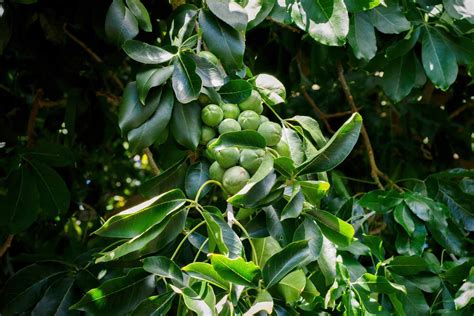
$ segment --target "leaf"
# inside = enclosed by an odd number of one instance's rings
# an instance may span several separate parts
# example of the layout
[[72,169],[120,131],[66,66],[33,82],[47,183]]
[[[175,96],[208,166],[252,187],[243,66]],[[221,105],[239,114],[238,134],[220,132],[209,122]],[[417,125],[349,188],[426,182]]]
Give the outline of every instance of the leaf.
[[458,67],[456,61],[456,56],[443,34],[438,30],[436,28],[426,27],[422,37],[422,64],[427,76],[433,83],[437,87],[443,90],[447,90],[449,87],[456,79],[458,71]]
[[271,206],[264,207],[263,210],[265,213],[266,227],[270,236],[274,238],[280,245],[284,245],[288,244],[291,240],[291,236],[290,232],[286,230],[284,226],[283,227],[284,222],[281,222],[279,214],[274,207],[270,205]]
[[123,0],[114,0],[109,7],[107,13],[105,20],[105,32],[108,39],[117,46],[121,46],[125,41],[134,38],[139,32],[138,23],[135,17],[129,9],[124,6]]
[[427,303],[425,298],[422,292],[418,289],[410,282],[406,282],[406,279],[402,278],[402,277],[395,274],[391,274],[396,282],[403,285],[406,289],[406,293],[396,293],[395,295],[400,302],[402,307],[404,311],[407,315],[421,315],[426,316],[431,314],[430,307]]
[[[167,86],[160,97],[156,96],[156,92],[154,90],[148,99],[151,99],[148,105],[156,108],[156,110],[149,119],[138,127],[128,132],[127,136],[130,146],[129,150],[132,154],[137,153],[153,144],[165,130],[172,116],[174,105],[174,99],[172,90]],[[151,105],[153,104],[159,104],[157,105]]]
[[456,19],[465,19],[474,25],[474,3],[469,0],[443,0],[443,6],[447,13],[451,16]]
[[403,203],[403,196],[395,190],[374,190],[365,194],[358,202],[359,205],[370,210],[374,211],[378,213],[386,213],[400,204]]
[[330,186],[329,182],[323,181],[316,181],[310,180],[308,181],[299,181],[303,193],[306,201],[316,206],[319,205],[320,201],[326,196],[329,190]]
[[30,226],[35,221],[40,205],[40,198],[39,191],[36,184],[35,176],[30,168],[26,165],[22,165],[19,169],[11,172],[7,179],[8,181],[8,191],[5,198],[1,199],[0,208],[3,218],[1,226],[5,225],[8,232],[12,234],[15,234],[24,230]]
[[143,260],[143,269],[148,272],[166,278],[170,279],[177,282],[181,286],[183,286],[184,281],[182,272],[175,262],[166,257],[162,256],[151,256],[153,257],[148,257]]
[[27,149],[26,154],[28,159],[32,159],[46,164],[50,166],[57,167],[64,167],[72,164],[76,161],[73,153],[70,148],[63,145],[48,142],[40,140],[35,145],[32,149]]
[[305,287],[306,283],[306,278],[305,274],[303,270],[297,270],[290,273],[286,276],[279,282],[277,286],[278,290],[285,300],[286,304],[292,305],[298,301]]
[[327,141],[323,134],[322,133],[319,124],[314,118],[306,116],[295,116],[289,119],[289,120],[297,122],[303,129],[305,131],[309,134],[318,147],[319,148],[323,148]]
[[302,223],[298,227],[295,231],[293,241],[302,240],[307,240],[309,249],[311,254],[312,261],[317,260],[320,255],[323,245],[323,240],[324,238],[318,225],[310,218],[306,217]]
[[178,58],[175,60],[174,67],[174,71],[172,77],[172,83],[174,92],[176,97],[179,102],[185,104],[198,99],[201,91],[202,85],[202,81],[198,74],[196,74],[196,64],[193,59],[189,56],[185,54],[179,54]]
[[408,96],[415,85],[416,81],[416,63],[414,53],[408,53],[390,62],[384,70],[384,75],[382,81],[382,86],[387,96],[395,102],[401,101],[404,97]]
[[466,281],[461,286],[457,292],[456,291],[454,302],[455,302],[456,310],[458,310],[464,308],[473,304],[474,302],[474,275],[472,271]]
[[302,164],[304,160],[304,155],[303,144],[297,133],[292,129],[284,127],[282,129],[282,134],[281,141],[285,142],[289,146],[290,155],[288,158],[292,159],[295,165],[298,166]]
[[448,183],[439,183],[437,196],[438,200],[442,201],[447,205],[454,220],[458,223],[459,227],[468,231],[474,231],[474,208],[470,200],[473,197],[461,191],[457,186],[451,185]]
[[40,162],[33,160],[29,162],[34,172],[34,175],[40,197],[40,203],[41,211],[53,217],[60,213],[64,212],[69,209],[70,197],[70,193],[64,181],[55,170]]
[[401,57],[411,51],[417,42],[419,38],[421,32],[421,28],[417,27],[417,28],[410,30],[403,39],[399,41],[394,43],[388,47],[386,51],[385,56],[388,60],[392,60]]
[[[193,311],[199,316],[213,316],[217,315],[215,309],[216,301],[214,293],[211,286],[204,282],[200,283],[196,283],[193,287],[194,289],[189,288],[185,288],[181,293],[181,294],[186,305],[189,309]],[[196,289],[197,291],[193,290]]]
[[274,167],[278,172],[287,177],[291,178],[296,168],[292,159],[289,158],[284,156],[280,156],[282,157],[275,158],[274,161]]
[[248,98],[251,94],[252,90],[252,85],[245,80],[241,79],[236,79],[229,81],[219,89],[219,94],[226,102],[231,103],[237,104],[242,102]]
[[[209,164],[204,161],[203,162],[199,162],[189,167],[186,174],[185,183],[185,191],[187,196],[192,199],[195,199],[198,191],[205,182],[209,180]],[[204,197],[210,190],[211,186],[207,185],[201,193],[200,198]]]
[[357,142],[362,124],[362,118],[358,113],[354,113],[337,131],[326,144],[324,147],[319,150],[317,155],[312,159],[301,164],[297,169],[299,175],[319,172],[331,170],[341,163],[350,153]]
[[32,316],[55,315],[78,315],[79,312],[70,311],[68,306],[72,305],[77,298],[78,291],[75,287],[74,283],[75,279],[70,277],[66,277],[56,281],[45,291],[44,295],[38,303],[34,308],[31,314]]
[[375,34],[374,28],[367,13],[355,13],[350,21],[350,27],[347,39],[351,47],[355,57],[359,59],[370,60],[374,57],[377,51],[376,39]]
[[172,45],[181,46],[184,40],[190,37],[194,31],[198,12],[198,8],[192,4],[182,4],[173,11],[173,16],[169,33],[170,38]]
[[225,290],[229,290],[229,283],[225,280],[216,272],[211,264],[200,262],[193,262],[182,268],[188,275],[196,279],[205,281],[213,284]]
[[245,316],[249,316],[258,315],[260,311],[261,312],[265,312],[269,315],[271,315],[273,311],[273,298],[270,293],[265,290],[261,290],[257,295],[254,302],[250,308],[242,315]]
[[415,275],[419,273],[427,270],[427,266],[425,261],[421,257],[417,256],[397,256],[393,258],[386,261],[388,261],[387,268],[396,273],[400,275],[407,276]]
[[35,306],[35,305],[43,296],[49,285],[62,276],[67,272],[64,266],[54,262],[44,262],[42,263],[35,263],[20,270],[12,277],[7,281],[2,291],[0,298],[0,312],[4,315],[12,315],[19,314]]
[[133,311],[141,301],[153,293],[154,289],[154,276],[147,273],[142,268],[133,268],[125,276],[107,280],[97,288],[90,290],[86,294],[81,300],[70,307],[70,309],[75,309],[94,314],[121,314]]
[[387,34],[398,34],[409,29],[410,29],[411,25],[402,12],[397,2],[393,1],[389,1],[387,6],[379,6],[369,11],[370,17],[373,24],[380,32]]
[[256,262],[258,266],[262,267],[270,257],[281,250],[281,246],[273,237],[269,236],[264,238],[256,238],[252,239],[257,255],[257,262]]
[[408,235],[412,235],[415,230],[415,223],[405,203],[401,203],[395,207],[394,212],[394,217],[395,221],[401,225],[404,228]]
[[335,245],[323,236],[323,240],[322,247],[318,260],[318,264],[324,277],[326,286],[332,285],[336,277],[337,251]]
[[215,65],[209,60],[203,57],[196,55],[190,55],[196,65],[196,73],[201,79],[204,87],[216,87],[214,88],[221,87],[224,83],[224,79],[226,75],[221,66]]
[[290,272],[297,267],[304,265],[308,257],[311,254],[308,245],[308,241],[298,241],[291,243],[280,251],[268,259],[263,267],[262,272],[263,279],[265,283],[265,288],[269,288],[276,284]]
[[154,87],[160,86],[166,82],[171,76],[175,66],[171,65],[164,67],[158,68],[154,68],[149,70],[138,73],[136,79],[136,85],[138,93],[138,97],[141,103],[147,106],[150,104],[145,104],[145,101],[150,90]]
[[166,292],[156,296],[151,296],[143,300],[132,313],[132,316],[139,316],[144,315],[157,316],[166,315],[171,308],[173,300],[175,296],[174,292],[170,291]]
[[281,213],[281,219],[282,221],[289,218],[297,218],[301,213],[303,209],[304,197],[299,184],[296,184],[291,187],[291,195],[289,198],[288,202],[283,209]]
[[244,8],[247,13],[248,19],[247,31],[252,29],[258,25],[265,20],[265,18],[269,15],[277,1],[275,0],[249,0]]
[[201,108],[198,103],[194,102],[189,104],[184,105],[179,102],[175,102],[170,125],[173,135],[177,143],[189,149],[195,150],[199,143],[201,135]]
[[345,3],[349,12],[357,12],[372,9],[378,6],[381,2],[380,0],[345,0]]
[[330,240],[336,244],[342,247],[349,246],[353,239],[354,233],[354,229],[351,225],[328,212],[322,210],[312,211],[311,213],[315,218],[319,225],[324,235]]
[[225,257],[227,256],[216,254],[211,254],[211,263],[215,271],[225,280],[232,283],[246,286],[251,287],[256,287],[254,282],[256,278],[260,273],[260,269],[252,262],[246,262],[243,258],[239,257],[232,259]]
[[146,64],[160,64],[169,61],[175,57],[175,54],[169,52],[157,46],[149,44],[135,40],[127,40],[122,46],[122,48],[129,57],[134,60],[141,63]]
[[130,10],[138,21],[138,24],[143,31],[147,32],[151,32],[152,30],[152,26],[148,12],[145,7],[141,2],[140,0],[126,0],[127,5]]
[[213,14],[236,30],[240,32],[245,32],[247,25],[248,19],[246,11],[241,7],[239,3],[231,0],[206,0],[206,3],[209,9]]
[[286,98],[286,91],[284,86],[278,79],[273,76],[266,74],[258,74],[254,79],[254,83],[257,90],[260,94],[267,105],[271,106],[279,104],[285,102]]
[[395,246],[399,254],[408,255],[422,255],[427,235],[426,229],[424,225],[415,221],[415,230],[411,236],[407,235],[404,230],[399,229],[397,230],[398,234],[395,242]]
[[184,179],[187,167],[186,158],[182,158],[172,165],[167,169],[156,176],[150,179],[145,182],[139,187],[139,191],[143,196],[147,198],[151,198],[175,188],[180,188],[184,183]]
[[407,192],[403,194],[405,196],[404,200],[406,204],[415,215],[419,218],[424,221],[428,221],[431,216],[431,209],[435,207],[434,201],[421,195],[421,194],[415,192],[411,193],[412,192]]
[[227,71],[231,72],[236,71],[241,69],[243,65],[243,58],[245,47],[245,41],[243,35],[225,23],[220,21],[211,13],[209,11],[201,10],[199,14],[199,23],[202,30],[202,35],[204,40],[210,51],[220,59]]
[[402,285],[396,284],[389,281],[384,277],[375,275],[369,273],[365,273],[354,283],[359,285],[367,291],[385,294],[394,294],[399,292],[406,293],[406,288]]
[[208,230],[209,242],[209,247],[210,251],[213,251],[212,243],[217,244],[219,251],[224,254],[229,256],[231,258],[236,258],[242,255],[243,246],[239,237],[223,218],[220,211],[217,208],[210,206],[205,207],[206,212],[203,212],[203,216],[206,222]]

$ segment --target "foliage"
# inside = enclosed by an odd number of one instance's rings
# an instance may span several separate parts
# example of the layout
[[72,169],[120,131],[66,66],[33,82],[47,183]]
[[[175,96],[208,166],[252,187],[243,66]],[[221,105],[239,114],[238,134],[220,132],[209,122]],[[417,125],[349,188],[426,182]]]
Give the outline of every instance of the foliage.
[[[473,12],[472,1],[373,1],[332,0],[312,1],[173,1],[169,3],[132,0],[96,4],[90,16],[90,4],[16,0],[0,4],[0,33],[2,116],[0,206],[2,217],[2,284],[0,307],[1,315],[40,314],[187,315],[251,315],[262,313],[277,315],[312,315],[316,313],[428,315],[432,313],[473,314],[472,232],[474,228],[472,150],[472,96],[468,95],[474,63]],[[227,104],[235,104],[240,116],[223,111]],[[233,167],[247,174],[243,177],[228,173]],[[356,146],[360,134],[366,148]],[[251,165],[243,157],[244,150],[250,157]]]

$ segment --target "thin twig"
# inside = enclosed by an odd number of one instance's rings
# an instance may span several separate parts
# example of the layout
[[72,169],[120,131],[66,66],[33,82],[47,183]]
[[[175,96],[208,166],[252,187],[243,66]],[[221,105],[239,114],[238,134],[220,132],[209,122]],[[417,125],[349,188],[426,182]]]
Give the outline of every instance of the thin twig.
[[36,120],[39,110],[41,102],[41,98],[42,98],[44,93],[42,89],[38,89],[35,95],[34,99],[32,103],[32,107],[30,113],[27,128],[27,147],[30,148],[33,146],[34,142],[34,130],[36,122]]
[[[367,153],[371,170],[371,176],[377,185],[381,189],[385,189],[380,180],[380,177],[389,183],[392,187],[401,192],[404,191],[385,174],[381,171],[379,169],[376,163],[374,152],[369,136],[364,124],[362,124],[361,133]],[[337,66],[338,74],[338,78],[340,82],[347,101],[351,108],[352,112],[357,112],[357,107],[355,103],[349,87],[345,78],[342,64],[339,60]]]
[[151,168],[154,175],[158,175],[160,174],[160,170],[157,165],[153,158],[153,155],[151,151],[147,146],[143,151],[147,157]]
[[468,103],[460,107],[453,112],[449,115],[449,119],[453,119],[459,115],[466,110],[472,107],[473,107],[474,103]]
[[13,234],[9,234],[6,239],[2,246],[0,248],[0,259],[5,254],[11,245],[11,244],[13,240],[14,235]]

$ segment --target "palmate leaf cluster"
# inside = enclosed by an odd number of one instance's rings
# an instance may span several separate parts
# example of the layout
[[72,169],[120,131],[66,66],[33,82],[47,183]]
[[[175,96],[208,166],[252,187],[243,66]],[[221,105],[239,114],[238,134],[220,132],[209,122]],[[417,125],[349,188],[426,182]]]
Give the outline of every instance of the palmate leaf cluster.
[[[12,158],[5,159],[5,190],[1,191],[2,232],[34,243],[34,234],[28,235],[40,223],[60,227],[60,235],[65,235],[71,250],[61,251],[29,246],[43,252],[40,257],[17,256],[21,266],[4,285],[0,297],[1,315],[31,314],[158,315],[313,315],[320,312],[350,315],[380,314],[387,315],[472,314],[474,272],[471,235],[474,228],[473,171],[465,167],[419,175],[419,179],[408,179],[401,188],[393,185],[352,195],[344,176],[333,168],[363,164],[362,159],[351,157],[364,124],[360,113],[349,113],[332,133],[324,134],[318,122],[296,103],[301,94],[292,89],[302,84],[304,90],[315,78],[331,106],[334,81],[323,82],[329,70],[336,74],[336,65],[349,64],[355,68],[354,81],[362,74],[377,72],[378,78],[366,80],[364,89],[352,86],[357,97],[379,84],[389,102],[406,104],[418,99],[419,88],[429,86],[447,91],[461,75],[463,80],[472,74],[474,53],[473,35],[474,9],[472,1],[353,1],[349,0],[279,1],[275,0],[172,2],[173,11],[156,21],[153,10],[165,6],[132,0],[113,0],[101,20],[107,42],[120,48],[132,68],[116,72],[128,80],[113,111],[111,142],[73,151],[75,139],[66,136],[71,132],[88,134],[76,127],[80,94],[69,90],[64,121],[65,139],[42,133],[50,142],[39,140],[30,144],[7,147]],[[266,157],[243,189],[230,197],[215,180],[210,180],[206,149],[201,143],[201,108],[207,104],[240,103],[249,97],[254,89],[265,102],[265,114],[282,126],[282,137],[289,148],[284,154],[267,147],[255,130],[221,134],[213,148],[265,149]],[[99,220],[86,201],[85,187],[70,170],[83,167],[81,161],[103,155],[114,144],[111,162],[121,146],[140,164],[149,160],[139,154],[151,148],[157,158],[160,174],[145,177],[137,188],[126,187],[140,194],[139,201]],[[310,60],[295,60],[298,76],[290,71],[287,78],[279,76],[280,68],[260,74],[260,62],[265,64],[256,47],[247,45],[251,33],[275,26],[284,30],[281,42],[292,53],[290,34],[311,45]],[[0,21],[6,36],[0,32],[0,54],[9,43],[12,30],[11,14],[30,1],[11,1]],[[109,183],[138,171],[116,166],[114,175],[107,175]],[[60,43],[64,39],[53,31],[62,29],[44,21],[40,24]],[[102,68],[107,90],[112,72]],[[82,211],[68,212],[74,201]],[[95,180],[94,174],[86,174],[85,181]],[[12,71],[7,82],[14,82]],[[40,16],[52,13],[45,9]]]

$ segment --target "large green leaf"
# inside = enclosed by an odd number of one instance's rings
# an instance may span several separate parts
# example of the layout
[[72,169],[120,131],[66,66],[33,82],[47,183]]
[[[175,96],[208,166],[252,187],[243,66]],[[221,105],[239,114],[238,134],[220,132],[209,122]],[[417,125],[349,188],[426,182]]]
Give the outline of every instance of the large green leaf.
[[415,223],[413,218],[408,208],[405,203],[401,203],[395,207],[394,212],[394,217],[395,221],[401,225],[409,235],[412,235],[415,230]]
[[250,308],[242,315],[245,316],[250,316],[257,315],[261,312],[265,312],[269,315],[271,315],[273,311],[273,298],[271,294],[265,290],[261,290],[257,295],[254,302]]
[[214,87],[216,88],[224,85],[224,79],[226,75],[222,68],[222,66],[216,65],[209,60],[203,57],[196,55],[190,55],[196,65],[196,74],[200,77],[202,81],[202,85],[205,87]]
[[209,146],[209,148],[215,150],[219,150],[228,147],[236,147],[240,149],[244,149],[249,148],[251,149],[260,148],[264,149],[266,145],[265,139],[258,132],[250,130],[243,130],[245,131],[230,132],[220,135],[218,139]]
[[471,269],[471,272],[469,276],[456,293],[455,296],[454,302],[457,310],[464,308],[464,307],[472,305],[474,302],[474,269]]
[[212,288],[209,284],[205,282],[193,284],[193,288],[186,288],[181,291],[174,288],[172,289],[174,290],[182,295],[184,302],[188,309],[194,312],[199,316],[217,316],[216,307],[216,299]]
[[243,35],[225,23],[219,20],[210,12],[202,9],[199,14],[199,24],[202,30],[202,36],[210,51],[216,55],[221,61],[226,69],[230,72],[242,69],[243,64],[243,58],[245,47],[245,40]]
[[245,100],[251,95],[252,89],[252,85],[245,80],[239,79],[229,81],[219,89],[219,93],[222,98],[227,102],[236,104],[240,103]]
[[392,60],[396,58],[400,57],[408,53],[414,47],[418,40],[421,32],[421,28],[417,27],[406,34],[406,35],[403,39],[399,41],[394,43],[387,48],[385,55],[387,59]]
[[299,300],[302,293],[305,287],[306,283],[306,278],[305,274],[303,270],[297,270],[290,273],[286,276],[279,282],[277,286],[278,290],[285,300],[287,304],[291,305],[295,303]]
[[245,32],[247,27],[248,19],[247,14],[240,4],[235,1],[229,0],[206,0],[206,3],[210,11],[216,16],[239,32]]
[[368,60],[372,59],[375,55],[377,51],[376,39],[375,34],[374,28],[369,18],[368,13],[355,13],[350,21],[350,27],[347,39],[356,58],[361,59]]
[[148,257],[143,260],[143,269],[148,272],[155,274],[162,277],[170,279],[177,282],[177,284],[182,286],[184,281],[182,272],[176,263],[171,260],[167,257],[161,256],[151,256],[153,257]]
[[458,19],[465,19],[474,25],[474,2],[470,0],[443,0],[443,5],[445,9],[453,18]]
[[175,68],[172,77],[172,83],[175,94],[178,101],[185,104],[198,99],[202,86],[202,81],[200,77],[196,72],[196,64],[193,59],[189,56],[185,54],[179,54],[178,58],[175,60],[174,67]]
[[[141,103],[144,104],[147,96],[151,88],[160,86],[166,82],[171,76],[175,67],[172,65],[168,66],[159,68],[155,68],[138,73],[136,77],[136,85],[138,92],[138,97]],[[145,104],[149,106],[151,104]]]
[[417,256],[397,256],[393,258],[388,260],[387,261],[387,268],[396,273],[400,275],[406,276],[415,275],[419,273],[427,270],[427,266],[425,261],[421,257]]
[[291,194],[289,197],[288,203],[286,204],[281,213],[281,219],[282,221],[289,218],[297,218],[301,213],[303,209],[303,204],[305,200],[304,196],[302,192],[301,187],[298,183],[297,183],[292,186],[291,187]]
[[45,291],[44,295],[34,308],[31,314],[32,316],[55,315],[79,315],[79,312],[69,310],[69,306],[73,304],[80,297],[78,289],[74,286],[74,278],[70,277],[66,277],[60,279],[55,282]]
[[166,50],[154,45],[149,44],[135,40],[127,40],[122,47],[125,52],[129,57],[138,62],[146,64],[159,64],[164,63],[171,60],[176,54],[171,53]]
[[172,16],[172,27],[170,30],[169,35],[172,44],[178,47],[182,45],[183,41],[189,38],[194,31],[197,19],[198,9],[195,5],[191,4],[183,4],[174,10]]
[[57,167],[64,167],[73,164],[75,160],[74,154],[69,147],[63,145],[42,140],[39,140],[32,149],[27,149],[25,156],[29,159],[28,160],[32,159],[46,164],[50,166]]
[[320,256],[317,261],[323,275],[325,282],[325,286],[330,286],[334,281],[336,277],[337,252],[335,245],[323,236],[323,241]]
[[140,0],[126,0],[126,4],[137,20],[140,27],[143,31],[147,32],[151,32],[152,30],[152,25],[150,19],[149,14],[147,10]]
[[[156,108],[155,112],[151,116],[151,117],[138,127],[128,132],[127,137],[130,145],[129,149],[131,153],[136,153],[153,144],[165,130],[172,116],[174,105],[174,98],[171,88],[166,87],[160,97],[154,95],[158,92],[153,91],[149,99],[151,99],[149,103],[146,107],[151,106]],[[154,105],[155,102],[159,105]]]
[[288,120],[297,122],[303,129],[306,132],[310,135],[313,142],[315,142],[318,147],[319,148],[323,148],[327,141],[326,139],[322,133],[318,122],[313,118],[308,116],[295,116],[291,118]]
[[304,194],[306,201],[316,206],[320,204],[321,199],[323,199],[329,191],[330,185],[327,181],[317,181],[310,180],[306,181],[298,181],[302,189],[302,193]]
[[[185,183],[185,191],[187,196],[192,199],[196,198],[197,193],[203,184],[210,179],[209,176],[209,164],[205,161],[201,161],[189,167],[186,174]],[[201,193],[200,198],[204,196],[211,190],[211,186],[207,185]]]
[[324,0],[318,1],[302,0],[301,3],[295,4],[292,7],[291,15],[298,27],[303,30],[309,33],[309,35],[317,41],[323,44],[333,46],[340,46],[344,44],[349,30],[349,18],[347,10],[343,0]]
[[97,315],[102,314],[123,314],[133,311],[141,301],[153,293],[155,286],[154,277],[140,268],[133,268],[125,276],[112,279],[106,281],[102,285],[87,292],[85,296],[78,302],[71,306],[71,309],[79,310]]
[[265,18],[269,15],[277,1],[275,0],[249,0],[244,8],[247,13],[248,18],[248,22],[247,31],[255,27],[265,20]]
[[416,63],[414,53],[410,52],[396,59],[392,60],[384,70],[384,74],[382,82],[382,85],[385,92],[394,102],[399,102],[410,93],[416,82]]
[[404,15],[396,1],[387,2],[388,6],[379,6],[369,11],[370,17],[374,26],[382,33],[391,34],[398,34],[411,28],[411,24]]
[[241,241],[238,235],[234,231],[227,223],[222,216],[220,211],[216,207],[208,206],[204,209],[208,210],[202,213],[205,220],[208,229],[209,243],[209,250],[213,252],[213,245],[217,245],[220,252],[227,255],[231,258],[236,258],[242,255],[243,246]]
[[336,244],[342,247],[349,246],[353,239],[354,235],[354,230],[353,226],[330,213],[322,210],[316,210],[311,213],[317,221],[324,235],[330,240]]
[[121,46],[125,41],[133,38],[139,33],[138,24],[137,20],[130,10],[124,5],[123,0],[114,0],[109,7],[105,20],[105,32],[109,40],[118,46]]
[[297,267],[305,264],[311,253],[308,246],[308,241],[298,241],[291,243],[280,251],[268,259],[264,266],[263,265],[262,273],[266,288],[269,288],[276,284],[290,272]]
[[144,232],[149,228],[159,223],[168,216],[183,206],[185,202],[185,197],[182,191],[178,189],[174,189],[123,211],[107,220],[94,234],[105,237],[124,238],[132,238]]
[[345,3],[349,12],[355,12],[368,10],[378,6],[381,2],[381,0],[345,0]]
[[215,271],[213,266],[209,263],[197,262],[193,262],[182,268],[188,275],[196,279],[208,282],[220,287],[225,290],[229,290],[229,283],[225,280]]
[[312,159],[301,164],[297,169],[300,175],[325,171],[331,170],[341,163],[350,153],[357,142],[362,124],[362,118],[358,113],[354,113],[337,131],[326,144],[324,147],[319,150],[317,155]]
[[264,238],[258,238],[252,239],[257,255],[257,262],[256,262],[258,266],[262,267],[270,257],[281,250],[281,245],[272,237],[271,236]]
[[306,217],[302,223],[298,227],[295,231],[293,239],[294,241],[301,240],[307,240],[309,249],[311,254],[312,260],[317,260],[320,255],[323,245],[323,240],[324,238],[318,225],[310,218]]
[[134,316],[139,316],[144,315],[157,316],[166,315],[171,308],[173,300],[175,296],[175,292],[169,291],[162,294],[156,296],[152,296],[145,299],[139,304],[132,314]]
[[456,61],[456,56],[450,44],[440,30],[430,27],[425,27],[422,38],[422,64],[428,78],[432,81],[434,85],[444,90],[447,90],[457,77],[458,69]]
[[399,292],[406,293],[406,288],[402,285],[397,284],[389,281],[384,277],[368,273],[366,273],[360,277],[355,283],[355,284],[359,285],[366,290],[372,292],[387,294],[394,294]]
[[223,255],[215,254],[211,254],[211,263],[215,271],[225,280],[232,283],[246,286],[251,287],[255,287],[255,281],[256,277],[260,274],[260,269],[252,262],[246,262],[243,258],[239,257],[231,259]]
[[184,105],[179,102],[175,102],[170,127],[176,142],[189,149],[195,150],[199,143],[201,135],[201,108],[199,104],[195,102]]
[[292,159],[296,166],[298,166],[302,164],[304,160],[304,153],[303,144],[297,133],[292,129],[284,127],[282,130],[282,134],[281,141],[287,144],[289,149],[289,153],[288,158]]
[[185,174],[187,169],[187,162],[186,158],[182,158],[172,165],[167,169],[156,176],[150,179],[145,182],[140,186],[139,191],[142,195],[148,198],[156,197],[158,195],[166,192],[169,190],[182,187],[184,183]]
[[363,196],[358,202],[359,205],[372,211],[380,213],[385,213],[397,206],[403,203],[403,196],[398,192],[394,190],[380,190],[371,191],[363,195]]
[[266,74],[259,74],[253,79],[255,87],[262,97],[266,104],[270,106],[285,102],[286,98],[286,91],[284,86],[278,79],[273,76]]

